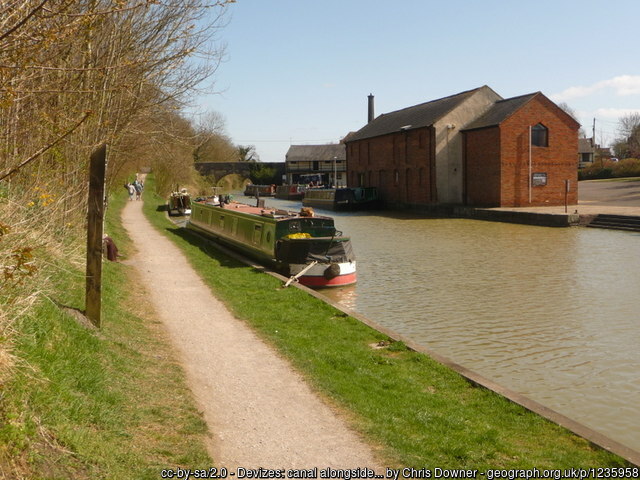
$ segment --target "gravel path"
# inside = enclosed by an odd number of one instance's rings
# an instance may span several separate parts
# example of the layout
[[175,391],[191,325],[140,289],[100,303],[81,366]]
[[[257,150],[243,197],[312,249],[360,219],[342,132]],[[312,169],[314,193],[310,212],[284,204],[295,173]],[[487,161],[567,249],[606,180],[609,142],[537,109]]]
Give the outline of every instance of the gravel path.
[[279,469],[324,467],[343,468],[368,467],[380,470],[369,447],[365,445],[336,412],[320,400],[283,358],[263,342],[242,322],[236,319],[210,292],[177,247],[153,228],[142,214],[142,202],[128,202],[123,213],[123,223],[139,251],[128,263],[138,270],[144,288],[168,332],[186,372],[187,379],[211,432],[210,453],[218,467],[261,467]]

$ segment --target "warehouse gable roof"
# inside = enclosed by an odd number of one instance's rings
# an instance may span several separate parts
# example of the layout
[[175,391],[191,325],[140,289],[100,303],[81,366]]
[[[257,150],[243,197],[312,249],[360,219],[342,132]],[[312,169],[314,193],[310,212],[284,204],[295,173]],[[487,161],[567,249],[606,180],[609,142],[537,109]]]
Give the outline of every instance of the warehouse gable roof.
[[333,160],[334,156],[338,160],[346,160],[346,152],[344,143],[338,144],[308,145],[291,145],[286,155],[286,161],[312,161]]
[[481,89],[490,87],[485,86],[417,105],[381,115],[377,117],[358,131],[345,140],[348,142],[368,138],[375,137],[399,131],[425,127],[432,125],[468,98]]
[[535,92],[537,93],[528,94],[498,101],[493,104],[490,109],[481,116],[464,127],[463,131],[489,127],[498,125],[501,123],[533,98],[541,92]]
[[466,131],[498,126],[535,97],[539,97],[544,100],[557,107],[557,111],[573,124],[579,127],[579,123],[572,116],[556,105],[540,92],[536,92],[503,100],[495,102],[492,107],[477,119],[471,122],[461,130]]

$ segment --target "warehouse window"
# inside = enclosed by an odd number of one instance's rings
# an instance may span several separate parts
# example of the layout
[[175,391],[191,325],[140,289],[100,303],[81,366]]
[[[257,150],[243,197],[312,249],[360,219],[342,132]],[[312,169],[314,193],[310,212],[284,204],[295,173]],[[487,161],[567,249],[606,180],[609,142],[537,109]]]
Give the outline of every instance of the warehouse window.
[[543,125],[539,123],[531,128],[531,143],[533,146],[546,147],[548,146],[548,129]]

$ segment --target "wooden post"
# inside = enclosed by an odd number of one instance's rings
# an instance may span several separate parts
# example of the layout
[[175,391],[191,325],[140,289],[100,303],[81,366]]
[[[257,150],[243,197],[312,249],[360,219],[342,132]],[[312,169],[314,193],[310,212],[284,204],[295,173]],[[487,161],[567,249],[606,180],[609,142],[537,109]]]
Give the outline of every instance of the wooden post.
[[103,144],[91,154],[90,162],[88,206],[86,281],[86,294],[85,313],[87,317],[96,327],[100,327],[101,315],[101,285],[102,263],[103,224],[105,204],[106,145]]

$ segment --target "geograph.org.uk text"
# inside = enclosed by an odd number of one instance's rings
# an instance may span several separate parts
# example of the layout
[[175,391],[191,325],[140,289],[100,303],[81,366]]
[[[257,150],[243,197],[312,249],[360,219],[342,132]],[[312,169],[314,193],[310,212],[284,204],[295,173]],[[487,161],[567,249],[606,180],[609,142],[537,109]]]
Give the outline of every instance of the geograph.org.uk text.
[[182,479],[187,480],[191,478],[240,479],[339,479],[347,480],[367,478],[391,480],[410,479],[484,479],[488,480],[501,479],[551,479],[555,480],[566,479],[633,479],[640,478],[640,469],[636,467],[610,467],[588,468],[548,469],[531,468],[527,469],[489,469],[483,470],[471,469],[415,468],[406,468],[398,469],[386,468],[384,472],[365,467],[348,469],[321,468],[295,469],[238,468],[232,469],[214,467],[207,469],[163,469],[160,473],[160,477],[164,479]]

